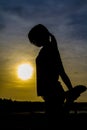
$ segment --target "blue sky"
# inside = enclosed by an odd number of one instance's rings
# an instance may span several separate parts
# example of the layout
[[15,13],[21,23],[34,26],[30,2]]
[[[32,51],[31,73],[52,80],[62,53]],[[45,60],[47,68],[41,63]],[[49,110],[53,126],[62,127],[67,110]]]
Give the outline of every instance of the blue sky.
[[[15,100],[39,100],[39,99],[36,95],[36,83],[35,70],[33,77],[31,81],[23,82],[17,79],[16,70],[17,65],[22,63],[23,62],[30,62],[34,67],[35,69],[35,59],[39,51],[39,49],[30,44],[27,35],[29,30],[35,25],[39,23],[44,24],[55,36],[57,40],[59,49],[64,66],[64,67],[72,82],[73,86],[77,85],[78,84],[82,84],[87,86],[87,1],[85,0],[0,0],[0,97],[5,98],[11,98]],[[87,92],[86,92],[78,99],[81,101],[87,101]]]

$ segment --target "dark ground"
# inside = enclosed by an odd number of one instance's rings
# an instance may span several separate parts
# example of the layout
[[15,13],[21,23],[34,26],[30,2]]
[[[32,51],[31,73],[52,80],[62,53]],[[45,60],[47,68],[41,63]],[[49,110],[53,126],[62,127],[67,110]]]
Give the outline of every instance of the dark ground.
[[[19,113],[14,113],[4,114],[2,115],[1,113],[0,120],[0,130],[8,130],[6,129],[11,130],[33,130],[37,129],[40,130],[38,129],[42,130],[49,129],[48,125],[48,121],[44,113],[34,113],[23,112]],[[73,113],[69,114],[68,118],[64,119],[61,121],[55,118],[56,119],[53,119],[54,124],[56,121],[58,126],[59,127],[63,128],[62,127],[65,129],[69,129],[82,128],[83,130],[87,128],[87,113],[82,113],[74,114],[76,113]],[[50,128],[53,128],[53,124],[51,122],[50,127]],[[51,126],[52,124],[52,127]]]
[[[61,130],[62,129],[70,130],[71,129],[80,129],[84,130],[87,129],[87,103],[74,103],[74,106],[70,107],[72,108],[70,114],[69,112],[68,118],[63,119],[61,120],[56,117],[55,118],[51,123],[48,120],[45,114],[44,107],[44,103],[39,103],[33,102],[35,103],[27,102],[15,102],[4,100],[3,102],[1,99],[0,104],[0,130],[37,130],[46,130],[53,129],[53,130],[57,129]],[[47,125],[50,124],[49,126]],[[55,125],[56,123],[56,127]]]
[[[6,129],[11,130],[15,129],[16,130],[20,129],[23,130],[29,130],[42,129],[40,130],[45,129],[49,129],[48,126],[48,121],[44,114],[42,113],[35,113],[37,114],[33,113],[31,114],[29,113],[13,113],[9,114],[0,116],[0,130],[2,130]],[[83,114],[79,113],[81,114],[75,115],[73,114],[69,115],[69,118],[65,120],[62,120],[60,123],[60,120],[54,119],[53,118],[54,123],[56,121],[58,126],[66,128],[70,128],[70,129],[78,127],[79,128],[83,128],[83,130],[87,128],[87,114]],[[50,128],[52,128],[51,125],[53,124],[50,124]]]

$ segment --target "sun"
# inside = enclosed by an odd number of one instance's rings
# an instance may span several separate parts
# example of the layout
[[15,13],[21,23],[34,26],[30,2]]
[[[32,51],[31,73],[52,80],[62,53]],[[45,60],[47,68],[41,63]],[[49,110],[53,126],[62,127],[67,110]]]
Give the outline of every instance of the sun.
[[33,72],[33,67],[29,64],[24,63],[24,64],[19,65],[18,67],[17,74],[18,72],[18,77],[22,80],[26,80],[31,79]]

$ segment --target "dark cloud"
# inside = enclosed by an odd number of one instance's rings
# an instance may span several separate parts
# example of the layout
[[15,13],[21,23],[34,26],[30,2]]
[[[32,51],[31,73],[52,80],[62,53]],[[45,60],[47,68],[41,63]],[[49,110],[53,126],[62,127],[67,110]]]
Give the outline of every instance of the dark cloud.
[[1,7],[3,11],[9,12],[13,14],[16,14],[22,17],[27,16],[28,16],[29,12],[31,12],[32,14],[33,10],[36,12],[37,12],[36,7],[38,9],[40,7],[45,5],[43,4],[44,2],[40,0],[36,1],[32,0],[7,0],[9,1],[2,0],[4,1],[0,1],[0,7]]
[[[59,32],[57,33],[61,33],[62,36],[66,37],[68,33],[68,37],[76,38],[78,39],[79,37],[84,40],[85,39],[87,39],[86,35],[87,33],[87,24],[86,26],[87,20],[87,1],[85,0],[50,0],[43,0],[45,1],[39,0],[38,1],[32,0],[11,0],[5,1],[7,0],[2,0],[0,3],[1,11],[3,11],[7,13],[9,13],[13,15],[17,15],[19,17],[24,19],[28,22],[29,21],[33,22],[33,21],[37,23],[40,22],[44,23],[49,26],[56,28]],[[3,21],[1,17],[0,26],[0,30],[1,30],[5,27],[5,23],[6,19],[4,20]]]
[[67,14],[66,19],[68,19],[66,24],[68,28],[69,30],[70,28],[70,31],[69,36],[75,39],[75,38],[78,39],[87,40],[87,35],[86,37],[87,31],[87,1],[85,0],[81,1],[79,0],[75,0],[77,1],[73,1],[71,2],[70,0],[71,4],[69,2],[67,5],[68,9],[67,7],[65,14]]
[[5,28],[5,24],[1,23],[0,24],[0,31],[1,31]]
[[1,32],[4,28],[5,30],[5,25],[6,27],[5,22],[5,21],[3,16],[0,12],[0,30]]

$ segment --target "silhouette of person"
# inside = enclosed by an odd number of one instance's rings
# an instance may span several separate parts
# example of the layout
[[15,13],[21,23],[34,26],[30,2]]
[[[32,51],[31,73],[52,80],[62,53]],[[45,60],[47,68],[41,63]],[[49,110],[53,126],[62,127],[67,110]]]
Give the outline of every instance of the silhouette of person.
[[[62,112],[62,104],[64,103],[65,97],[65,92],[59,80],[59,76],[60,76],[65,84],[69,90],[72,89],[72,85],[70,80],[65,71],[61,60],[60,54],[58,49],[57,42],[53,34],[51,34],[45,26],[41,24],[37,24],[39,25],[36,25],[30,30],[28,34],[28,39],[29,37],[30,42],[36,46],[41,48],[39,53],[36,59],[36,67],[37,85],[37,95],[42,97],[44,100],[46,104],[46,110],[47,114],[52,116],[52,114],[55,115],[59,110],[59,114],[61,110]],[[48,114],[49,113],[51,114]]]

